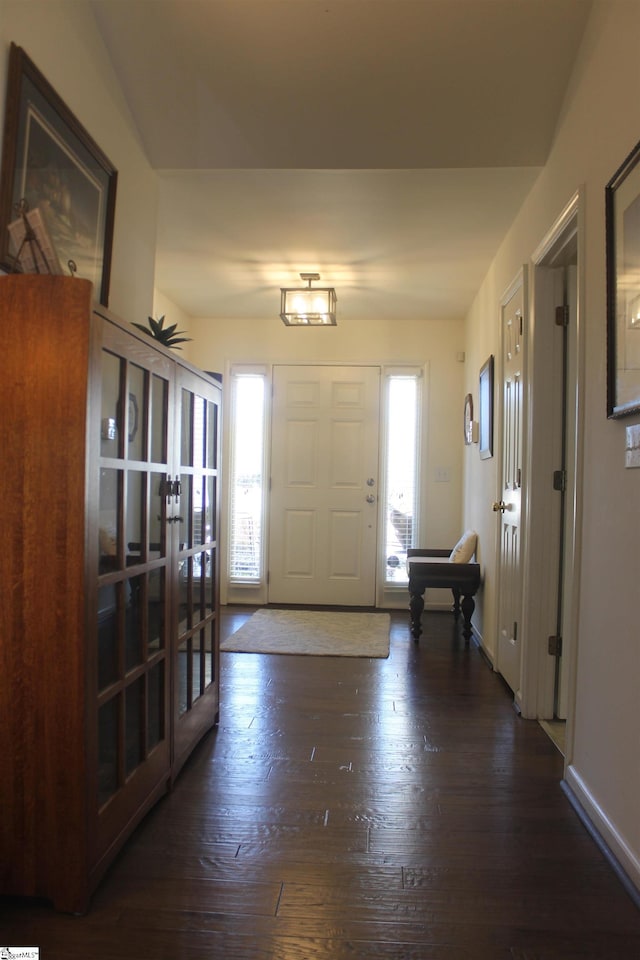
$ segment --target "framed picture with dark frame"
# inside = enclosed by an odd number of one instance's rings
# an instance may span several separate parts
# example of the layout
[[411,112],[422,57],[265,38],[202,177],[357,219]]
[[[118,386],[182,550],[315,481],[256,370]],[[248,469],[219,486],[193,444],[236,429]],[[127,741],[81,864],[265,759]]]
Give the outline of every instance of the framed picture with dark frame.
[[0,265],[7,272],[21,272],[23,268],[8,228],[23,215],[35,212],[55,253],[54,259],[64,272],[69,271],[94,283],[94,300],[107,307],[108,302],[117,177],[117,171],[21,47],[12,43],[10,50],[0,189]]
[[640,413],[640,143],[638,143],[605,187],[607,308],[607,417],[617,418]]
[[483,365],[479,375],[479,454],[481,459],[487,459],[493,457],[493,404],[494,382],[494,358],[492,354]]

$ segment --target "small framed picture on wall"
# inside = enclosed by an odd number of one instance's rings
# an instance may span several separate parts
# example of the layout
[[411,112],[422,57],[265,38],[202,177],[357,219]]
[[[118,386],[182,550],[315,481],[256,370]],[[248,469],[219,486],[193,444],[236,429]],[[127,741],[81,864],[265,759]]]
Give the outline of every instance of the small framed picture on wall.
[[480,371],[479,380],[479,454],[482,459],[487,459],[493,457],[493,402],[494,380],[494,357],[492,354],[483,365]]

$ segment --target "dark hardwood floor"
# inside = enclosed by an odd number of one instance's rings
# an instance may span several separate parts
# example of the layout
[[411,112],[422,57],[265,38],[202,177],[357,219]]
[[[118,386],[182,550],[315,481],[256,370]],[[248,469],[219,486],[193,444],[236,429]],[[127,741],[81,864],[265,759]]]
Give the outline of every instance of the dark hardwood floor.
[[[561,792],[562,757],[538,724],[518,718],[509,693],[473,644],[467,651],[448,614],[427,613],[419,646],[410,638],[406,613],[393,614],[389,660],[222,654],[221,726],[201,743],[170,794],[145,819],[103,881],[86,917],[59,916],[48,904],[8,898],[0,901],[0,944],[39,945],[41,960],[320,960],[596,960],[629,960],[640,955],[640,913]],[[247,615],[236,608],[224,613],[224,632],[235,630]]]

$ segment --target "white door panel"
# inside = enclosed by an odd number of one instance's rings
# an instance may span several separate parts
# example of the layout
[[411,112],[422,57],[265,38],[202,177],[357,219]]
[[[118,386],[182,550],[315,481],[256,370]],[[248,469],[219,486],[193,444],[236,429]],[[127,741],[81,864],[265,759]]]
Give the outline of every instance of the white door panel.
[[269,601],[279,603],[373,605],[375,597],[379,407],[379,367],[275,366],[272,412],[272,437],[269,572]]
[[315,511],[287,510],[284,515],[283,574],[288,577],[303,577],[310,578],[314,576],[315,569],[316,523]]
[[331,510],[329,517],[329,564],[328,571],[330,579],[349,578],[359,580],[362,574],[362,562],[360,546],[363,540],[362,521],[362,511],[355,511]]
[[317,483],[318,466],[320,457],[319,442],[319,426],[316,420],[295,420],[291,419],[286,422],[286,484],[292,488],[314,488]]

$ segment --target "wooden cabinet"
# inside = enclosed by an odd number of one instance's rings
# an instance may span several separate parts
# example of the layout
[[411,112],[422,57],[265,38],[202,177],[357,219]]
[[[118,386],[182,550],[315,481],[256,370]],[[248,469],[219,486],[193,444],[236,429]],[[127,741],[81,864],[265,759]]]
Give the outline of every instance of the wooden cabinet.
[[0,893],[46,897],[62,911],[84,912],[97,882],[134,827],[170,785],[201,736],[216,723],[219,709],[218,575],[220,388],[214,381],[92,303],[91,284],[75,278],[13,276],[0,278],[0,324],[4,333],[0,381],[0,491],[4,514],[0,572],[0,668],[3,684],[0,737]]

